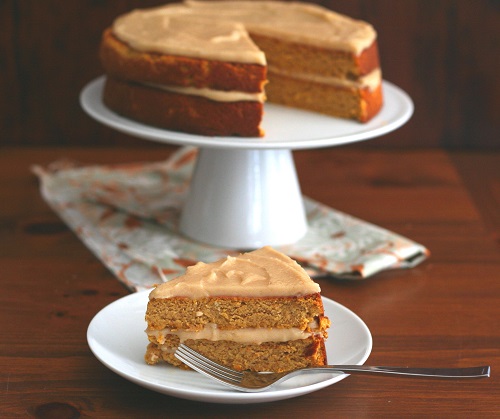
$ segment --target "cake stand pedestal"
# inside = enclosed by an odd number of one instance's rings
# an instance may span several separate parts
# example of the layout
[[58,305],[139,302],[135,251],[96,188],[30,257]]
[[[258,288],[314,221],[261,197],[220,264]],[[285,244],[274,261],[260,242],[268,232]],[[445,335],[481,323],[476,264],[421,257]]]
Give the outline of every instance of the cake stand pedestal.
[[193,174],[190,193],[183,209],[180,224],[181,231],[191,238],[220,246],[244,249],[295,242],[307,232],[307,224],[302,199],[291,150],[286,149],[266,150],[251,149],[245,150],[202,148]]
[[408,121],[413,112],[413,103],[406,93],[389,82],[383,82],[385,104],[380,113],[366,124],[326,116],[311,112],[266,103],[263,124],[266,135],[262,138],[220,137],[208,137],[165,130],[142,124],[120,116],[108,109],[102,102],[103,76],[89,83],[82,91],[80,101],[83,108],[94,119],[121,132],[144,139],[167,143],[199,147],[199,154],[191,182],[189,195],[183,208],[180,223],[180,231],[192,239],[225,248],[252,249],[267,245],[276,246],[295,243],[307,232],[307,222],[299,183],[293,159],[292,150],[335,146],[374,138],[395,130]]

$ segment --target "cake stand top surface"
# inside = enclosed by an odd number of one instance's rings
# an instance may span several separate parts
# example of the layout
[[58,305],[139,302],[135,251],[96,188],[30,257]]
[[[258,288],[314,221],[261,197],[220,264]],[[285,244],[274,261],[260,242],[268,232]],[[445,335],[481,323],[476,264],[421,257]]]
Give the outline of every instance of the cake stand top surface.
[[407,122],[413,113],[413,102],[405,92],[390,82],[383,81],[384,104],[379,114],[367,123],[361,123],[269,103],[265,103],[263,125],[265,136],[260,138],[234,137],[215,137],[196,135],[163,129],[140,123],[118,115],[105,106],[102,101],[102,92],[105,80],[104,75],[88,83],[81,92],[80,101],[83,108],[90,116],[105,125],[135,137],[164,143],[212,148],[251,149],[305,149],[335,146],[369,139],[384,135],[398,128]]

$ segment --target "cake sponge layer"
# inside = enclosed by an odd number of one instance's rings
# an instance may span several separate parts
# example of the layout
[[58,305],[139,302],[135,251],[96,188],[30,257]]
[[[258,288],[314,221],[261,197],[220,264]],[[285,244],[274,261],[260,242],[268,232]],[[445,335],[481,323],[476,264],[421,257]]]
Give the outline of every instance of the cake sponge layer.
[[[186,345],[210,359],[228,367],[241,371],[245,370],[258,371],[270,371],[279,372],[312,366],[326,365],[326,351],[323,339],[313,336],[307,339],[303,339],[286,342],[267,342],[259,344],[240,344],[229,341],[187,340]],[[145,359],[148,364],[155,364],[161,360],[176,366],[187,369],[174,355],[176,345],[171,347],[151,343],[147,349]]]
[[219,329],[236,329],[252,327],[261,328],[297,328],[301,330],[309,331],[311,323],[319,324],[321,328],[325,328],[321,321],[323,317],[323,305],[319,294],[301,297],[259,298],[231,297],[224,297],[193,299],[178,297],[166,299],[151,299],[148,304],[146,319],[149,330],[175,329],[200,330],[208,324],[217,324]]
[[144,123],[168,129],[210,136],[214,135],[231,136],[258,137],[263,135],[260,125],[263,111],[263,103],[256,101],[218,102],[198,96],[186,95],[124,81],[107,76],[103,97],[105,104],[111,109],[122,115]]
[[327,115],[366,122],[379,112],[383,102],[382,89],[381,84],[373,90],[336,85],[331,85],[309,81],[298,80],[298,79],[281,75],[270,75],[273,81],[266,87],[266,94],[270,102],[276,103],[297,108],[299,103],[301,108]]

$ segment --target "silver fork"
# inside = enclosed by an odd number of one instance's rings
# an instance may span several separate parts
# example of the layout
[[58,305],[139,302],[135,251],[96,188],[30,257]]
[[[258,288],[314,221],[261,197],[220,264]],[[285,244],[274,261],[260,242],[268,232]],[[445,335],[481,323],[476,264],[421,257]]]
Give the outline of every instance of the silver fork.
[[292,377],[303,374],[332,372],[356,374],[372,374],[419,377],[436,378],[481,378],[490,376],[490,367],[486,366],[463,368],[423,368],[349,365],[331,365],[305,368],[279,373],[265,372],[237,371],[221,365],[212,361],[185,345],[181,343],[175,353],[175,357],[191,368],[225,385],[243,392],[261,392]]

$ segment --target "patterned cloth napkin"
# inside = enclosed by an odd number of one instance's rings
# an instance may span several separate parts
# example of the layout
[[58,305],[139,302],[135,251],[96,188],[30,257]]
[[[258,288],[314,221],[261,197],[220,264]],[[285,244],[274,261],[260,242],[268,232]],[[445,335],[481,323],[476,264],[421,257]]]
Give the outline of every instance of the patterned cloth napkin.
[[[183,202],[189,189],[190,179],[198,149],[184,146],[166,161],[108,166],[79,166],[73,162],[57,161],[47,167],[34,166],[32,170],[40,179],[42,196],[94,254],[132,291],[139,291],[175,277],[184,272],[186,267],[199,261],[210,262],[238,252],[233,249],[218,248],[190,240],[179,233],[178,222]],[[386,269],[413,267],[429,256],[429,251],[423,246],[397,234],[350,216],[305,197],[304,201],[309,228],[307,234],[297,243],[276,248],[301,263],[312,277],[329,276],[342,279],[364,279]]]

